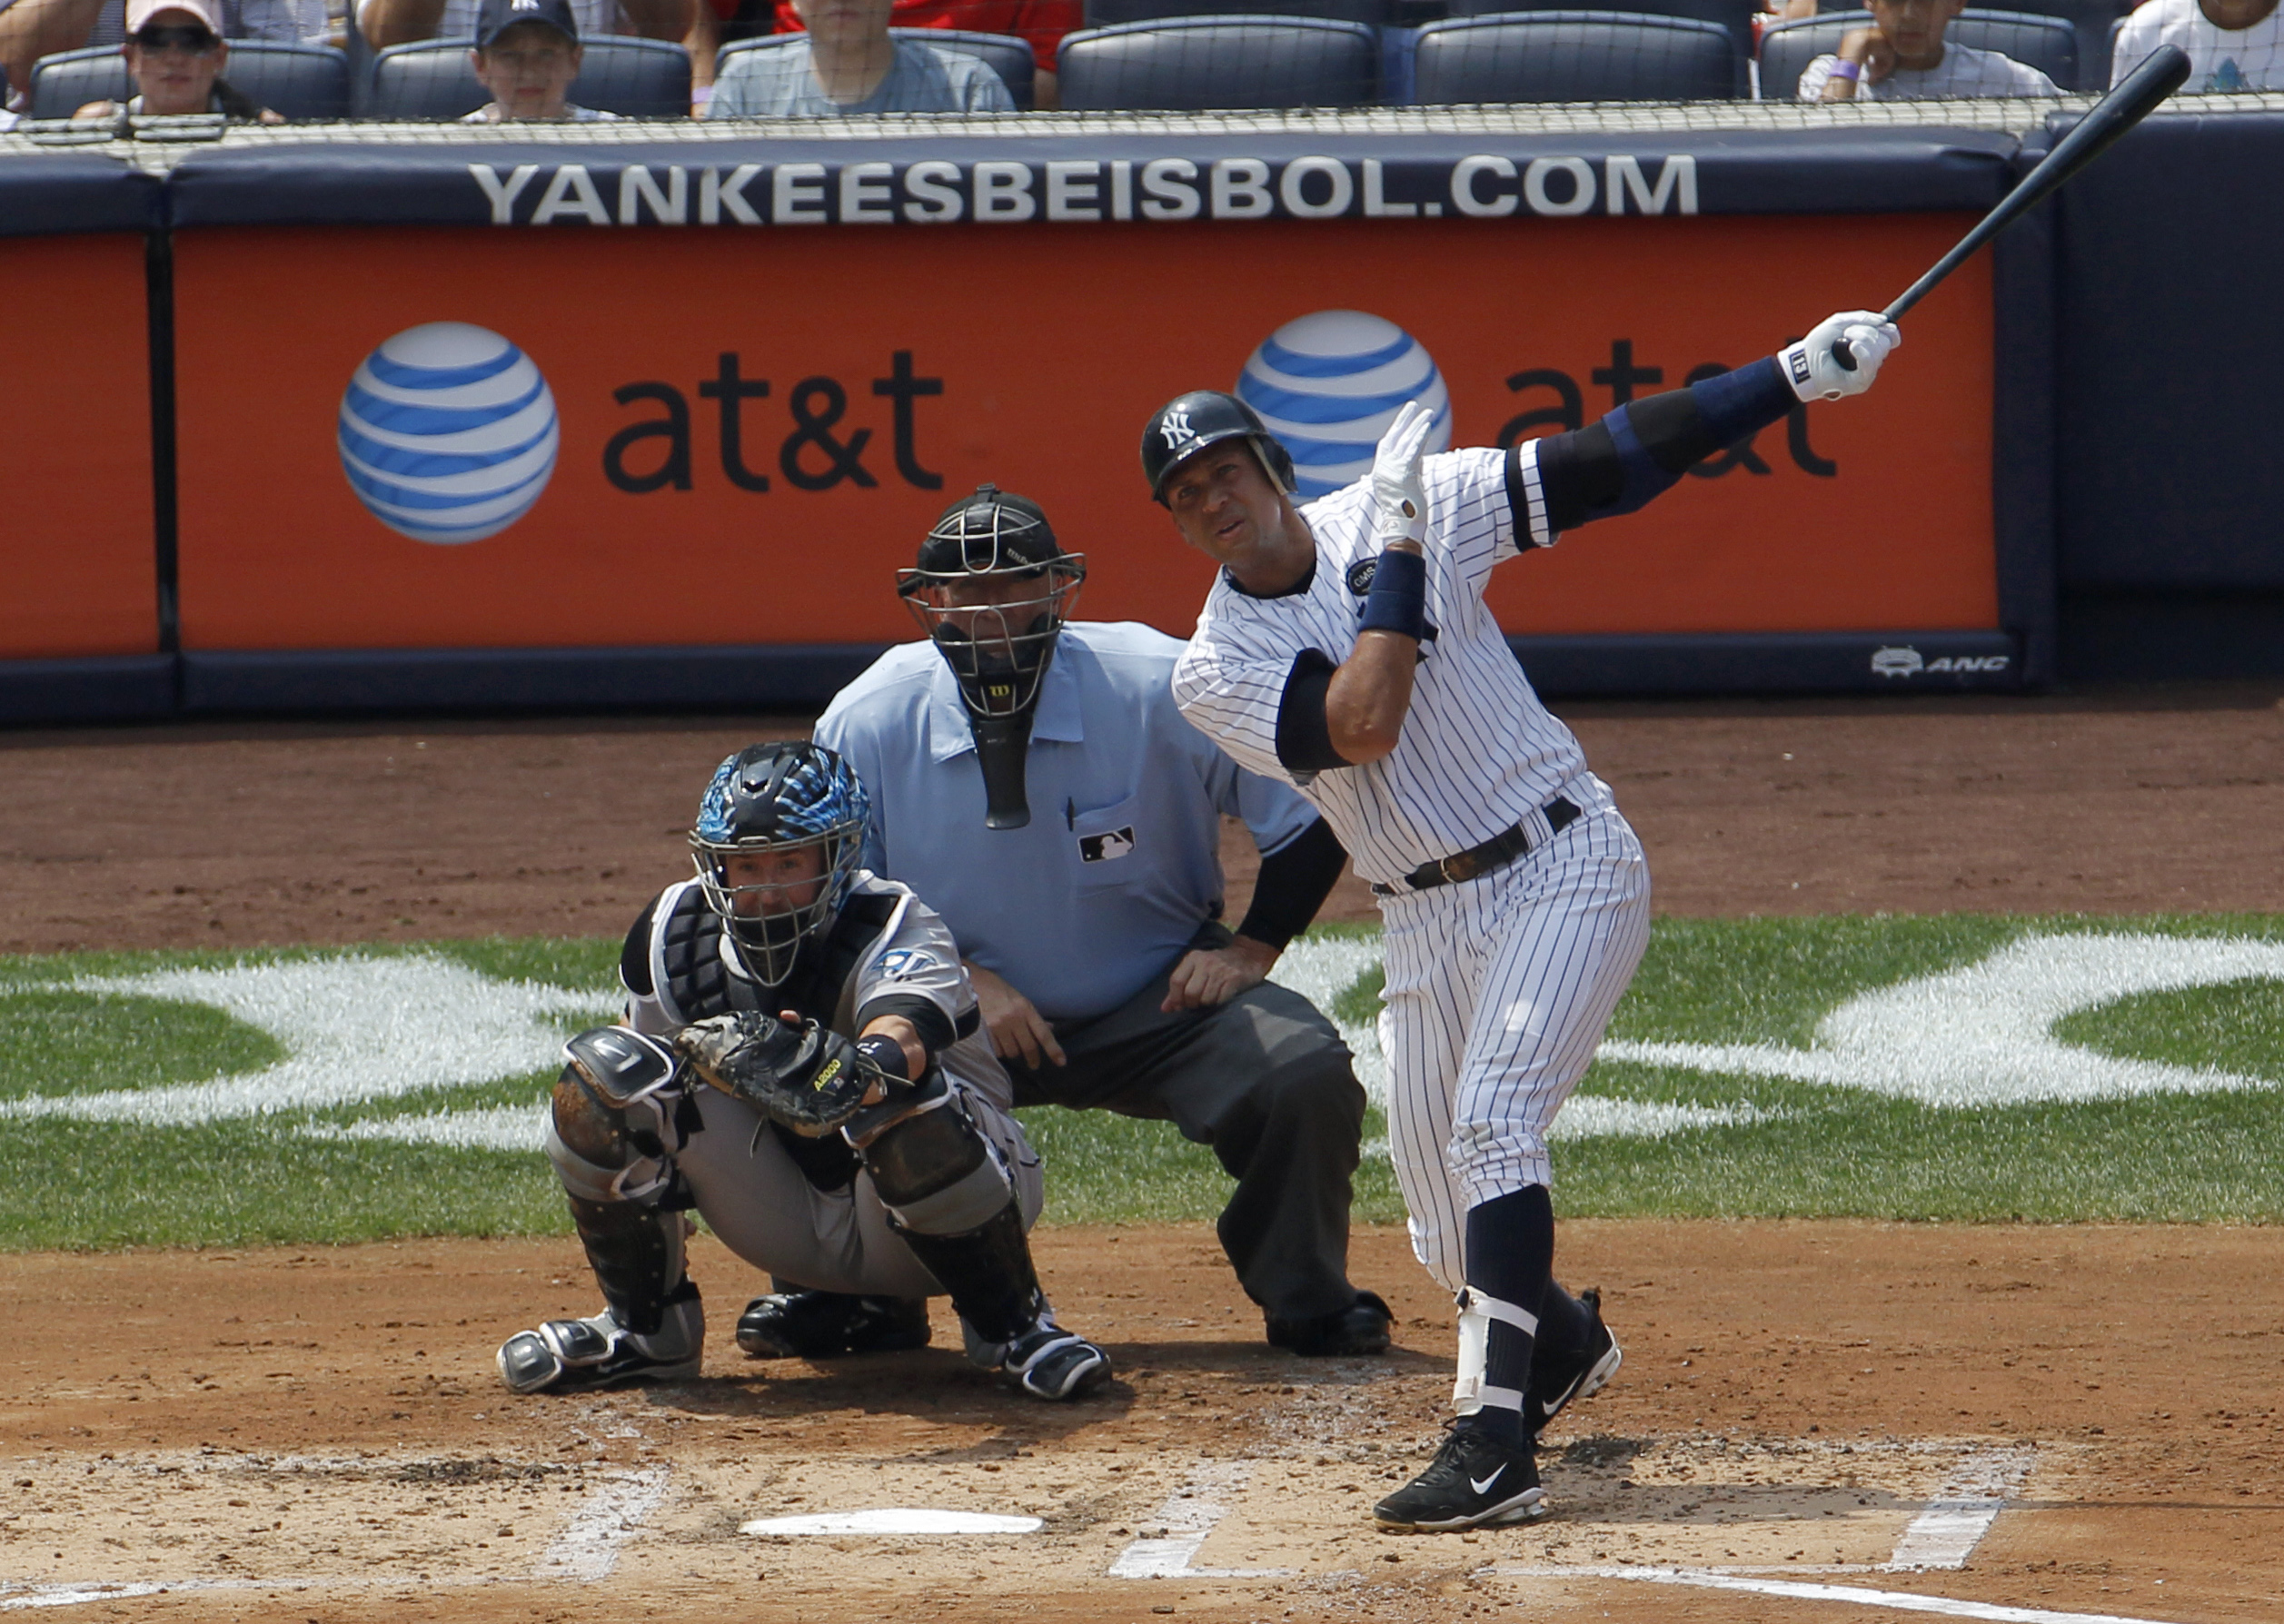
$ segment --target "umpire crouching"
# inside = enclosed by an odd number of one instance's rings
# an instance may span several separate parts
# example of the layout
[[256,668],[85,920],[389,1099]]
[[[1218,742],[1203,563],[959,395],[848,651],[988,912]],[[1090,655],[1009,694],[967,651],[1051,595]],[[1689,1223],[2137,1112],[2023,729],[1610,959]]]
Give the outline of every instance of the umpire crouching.
[[[1177,712],[1169,682],[1181,643],[1143,625],[1069,621],[1085,560],[1062,548],[1037,503],[987,485],[947,509],[898,587],[928,641],[894,648],[839,695],[817,725],[816,739],[849,758],[873,792],[867,866],[916,885],[951,926],[1019,1105],[1048,1104],[1171,1121],[1236,1179],[1217,1234],[1245,1291],[1264,1310],[1269,1342],[1305,1355],[1377,1354],[1389,1344],[1386,1305],[1346,1278],[1349,1217],[1365,1102],[1347,1051],[1330,1022],[1301,995],[1265,980],[1284,946],[1313,919],[1346,860],[1326,824],[1289,787],[1243,770]],[[1242,817],[1263,854],[1256,896],[1234,932],[1221,922],[1220,818]]]

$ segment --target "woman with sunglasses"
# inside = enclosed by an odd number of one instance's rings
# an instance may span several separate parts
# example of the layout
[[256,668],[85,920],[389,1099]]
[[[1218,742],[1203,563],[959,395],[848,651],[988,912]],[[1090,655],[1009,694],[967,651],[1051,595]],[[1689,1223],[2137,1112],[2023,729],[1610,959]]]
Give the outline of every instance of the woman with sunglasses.
[[276,124],[284,120],[229,85],[221,76],[228,54],[212,0],[130,0],[124,11],[128,38],[123,48],[137,94],[123,105],[106,99],[83,105],[74,116],[87,118],[221,114],[234,121]]

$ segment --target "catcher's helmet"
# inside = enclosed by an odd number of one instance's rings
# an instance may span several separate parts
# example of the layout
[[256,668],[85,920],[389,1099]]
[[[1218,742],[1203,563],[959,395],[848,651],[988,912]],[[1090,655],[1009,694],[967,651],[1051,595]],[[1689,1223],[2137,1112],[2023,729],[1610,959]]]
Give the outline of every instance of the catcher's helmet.
[[[1038,503],[988,483],[949,505],[920,544],[916,567],[899,571],[898,590],[923,632],[945,655],[971,714],[987,717],[1018,715],[1034,701],[1052,649],[1085,577],[1085,558],[1062,549]],[[1036,589],[960,590],[1011,581],[1038,583]]]
[[[788,978],[803,941],[831,926],[859,866],[869,807],[865,788],[849,765],[835,752],[805,740],[750,746],[723,761],[706,789],[689,838],[700,883],[710,906],[729,925],[747,965],[766,985],[776,986]],[[768,905],[808,882],[737,886],[727,877],[728,858],[810,847],[819,848],[822,858],[817,893],[809,902],[768,911]],[[765,911],[741,912],[737,904],[741,894],[754,896]]]
[[1246,437],[1270,479],[1288,496],[1297,490],[1292,456],[1269,431],[1253,408],[1234,395],[1212,391],[1197,391],[1179,396],[1153,415],[1142,436],[1140,459],[1155,500],[1165,503],[1164,489],[1168,476],[1178,464],[1213,444],[1236,437]]

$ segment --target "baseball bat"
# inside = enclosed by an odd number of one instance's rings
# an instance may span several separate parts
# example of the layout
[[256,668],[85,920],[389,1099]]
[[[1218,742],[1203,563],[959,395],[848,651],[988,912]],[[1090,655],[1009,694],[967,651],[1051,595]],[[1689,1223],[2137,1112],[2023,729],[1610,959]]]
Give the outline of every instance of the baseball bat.
[[[2191,69],[2186,53],[2168,44],[2158,48],[2103,96],[2026,176],[1952,248],[1883,312],[1885,322],[1899,320],[1975,253],[2080,171],[2182,84]],[[1846,370],[1854,371],[1853,357],[1844,339],[1835,345],[1835,358]]]

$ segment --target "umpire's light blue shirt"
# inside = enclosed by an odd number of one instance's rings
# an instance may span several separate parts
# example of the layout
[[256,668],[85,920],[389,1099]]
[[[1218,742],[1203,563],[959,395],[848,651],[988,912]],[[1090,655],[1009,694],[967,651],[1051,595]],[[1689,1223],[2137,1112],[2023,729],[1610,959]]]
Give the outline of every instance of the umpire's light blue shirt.
[[1265,854],[1282,848],[1318,816],[1290,788],[1244,770],[1184,718],[1173,702],[1169,678],[1183,644],[1140,623],[1075,623],[1065,628],[1042,685],[1026,768],[1031,822],[1021,830],[987,830],[985,793],[964,707],[948,665],[931,644],[909,644],[889,650],[836,698],[815,727],[816,740],[849,758],[869,793],[873,814],[866,866],[909,885],[948,922],[964,956],[1006,978],[1051,1020],[1082,1019],[1113,1010],[1170,966],[1220,902],[1219,817],[1241,817]]

